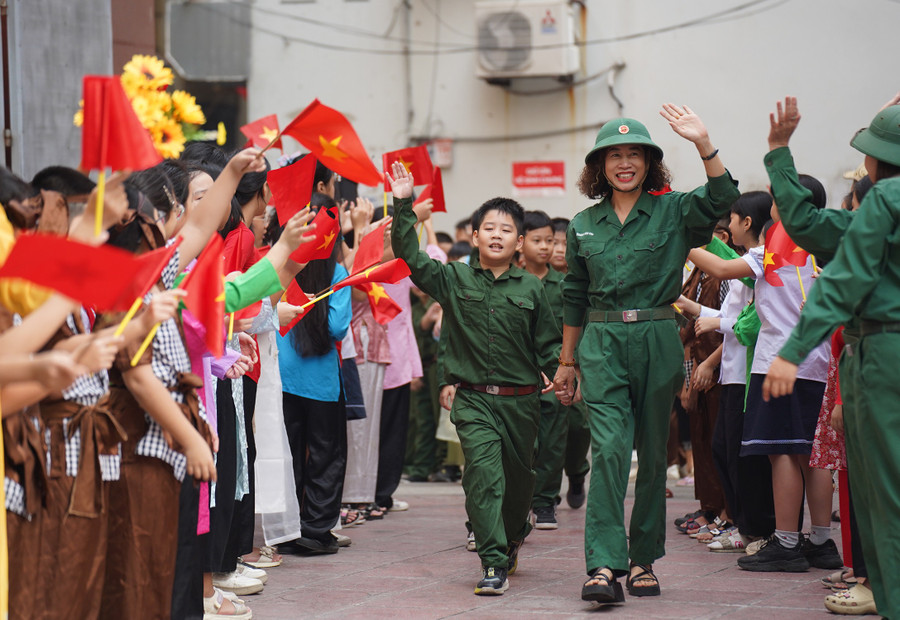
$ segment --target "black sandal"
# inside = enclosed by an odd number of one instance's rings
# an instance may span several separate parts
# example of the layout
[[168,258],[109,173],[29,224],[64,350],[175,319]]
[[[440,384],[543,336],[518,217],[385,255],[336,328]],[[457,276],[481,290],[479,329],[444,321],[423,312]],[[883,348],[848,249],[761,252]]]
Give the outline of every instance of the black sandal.
[[[590,573],[590,577],[583,586],[581,596],[582,600],[595,602],[603,604],[619,603],[624,602],[624,593],[621,585],[614,577],[609,577],[601,571],[608,570],[613,573],[612,569],[608,567],[600,567]],[[597,584],[589,585],[591,581],[601,581]]]
[[[661,592],[659,582],[652,570],[651,565],[641,565],[632,562],[630,566],[629,575],[626,579],[626,587],[630,595],[635,597],[654,596],[659,596]],[[642,586],[636,586],[635,584],[640,582],[652,582],[654,585]],[[632,577],[630,572],[635,567],[642,570]]]

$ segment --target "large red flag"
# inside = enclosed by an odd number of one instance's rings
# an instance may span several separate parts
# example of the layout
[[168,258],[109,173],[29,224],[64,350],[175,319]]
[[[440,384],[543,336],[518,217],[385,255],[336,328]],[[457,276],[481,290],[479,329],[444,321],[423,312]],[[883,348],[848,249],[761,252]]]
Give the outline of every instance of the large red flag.
[[315,154],[318,159],[331,170],[363,185],[376,186],[382,183],[383,177],[372,162],[363,145],[349,121],[337,111],[322,104],[316,99],[305,109],[282,131],[283,135],[291,136]]
[[225,308],[223,241],[218,234],[213,234],[208,243],[199,256],[195,265],[179,286],[186,291],[184,303],[193,316],[206,328],[205,341],[206,347],[216,358],[221,357],[224,351],[224,337],[223,333]]
[[280,225],[284,226],[290,218],[309,204],[313,188],[313,183],[316,166],[316,158],[310,154],[290,165],[268,172],[267,179]]
[[[272,114],[256,120],[241,127],[240,130],[249,140],[249,144],[260,149],[267,147],[279,134],[279,126],[276,114]],[[278,138],[273,145],[274,148],[283,149],[281,138]]]
[[90,246],[60,236],[40,234],[22,234],[17,240],[0,271],[0,278],[20,278],[59,292],[99,312],[128,310],[136,297],[134,284],[142,271],[142,266],[135,256],[121,249],[106,245]]
[[433,199],[432,213],[441,212],[446,212],[446,206],[444,196],[441,171],[439,167],[434,167],[433,172],[433,179],[431,183],[424,188],[419,196],[414,203],[414,206],[429,198]]
[[402,312],[402,308],[388,295],[383,286],[375,282],[368,282],[355,287],[367,293],[367,296],[375,321],[382,325],[386,324]]
[[353,264],[351,270],[351,276],[371,267],[381,261],[384,255],[384,227],[389,224],[392,218],[384,218],[378,222],[377,226],[368,233],[358,242],[359,246],[355,255]]
[[409,267],[403,259],[396,258],[383,264],[371,267],[363,271],[345,278],[331,287],[336,291],[347,286],[354,286],[370,282],[384,282],[393,284],[410,275]]
[[788,235],[780,221],[774,224],[769,230],[766,236],[765,245],[766,251],[780,257],[785,263],[797,266],[804,266],[808,259],[809,253],[805,251],[794,243]]
[[129,310],[134,301],[145,296],[159,279],[163,271],[170,262],[183,237],[178,236],[173,244],[143,254],[136,257],[139,269],[129,288],[122,292],[112,311],[125,311]]
[[[290,284],[283,295],[282,299],[289,304],[297,306],[302,306],[310,301],[310,297],[304,293],[295,279]],[[290,323],[284,326],[280,326],[279,333],[284,336],[301,320],[306,316],[306,311],[295,317]]]
[[[383,154],[383,170],[390,170],[390,166],[395,162],[399,161],[413,177],[415,185],[431,184],[433,180],[433,166],[425,144],[420,146],[401,149]],[[384,184],[385,191],[390,191],[390,183],[385,175]]]
[[312,260],[329,258],[340,231],[340,224],[336,208],[321,208],[312,222],[316,226],[313,240],[301,244],[290,256],[291,260],[300,263],[306,263]]
[[140,123],[122,87],[118,76],[85,76],[83,80],[84,110],[84,120],[82,128],[82,160],[81,165],[84,170],[102,170],[108,167],[114,170],[132,169],[141,170],[152,167],[162,160],[155,148],[149,133]]

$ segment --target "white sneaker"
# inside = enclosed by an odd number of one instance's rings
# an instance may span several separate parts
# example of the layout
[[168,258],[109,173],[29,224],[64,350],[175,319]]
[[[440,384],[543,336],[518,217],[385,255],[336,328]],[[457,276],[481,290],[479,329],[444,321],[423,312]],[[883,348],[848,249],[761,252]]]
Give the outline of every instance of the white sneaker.
[[399,512],[406,511],[410,508],[408,502],[401,500],[393,500],[392,505],[389,510],[389,512]]
[[266,584],[268,576],[265,570],[250,566],[241,562],[238,562],[236,568],[236,572],[241,575],[249,578],[258,579],[261,583]]
[[763,538],[758,540],[751,542],[745,546],[745,553],[748,555],[752,555],[756,554],[767,540],[768,539]]
[[264,589],[264,584],[260,580],[239,574],[237,570],[230,573],[213,573],[213,583],[216,588],[229,591],[239,595],[245,595],[254,594],[260,592]]
[[466,546],[467,551],[473,552],[477,551],[477,546],[476,544],[474,532],[469,532],[467,537],[467,541]]
[[348,536],[344,535],[332,530],[331,533],[333,537],[337,540],[338,546],[343,548],[348,547],[352,544],[352,539]]

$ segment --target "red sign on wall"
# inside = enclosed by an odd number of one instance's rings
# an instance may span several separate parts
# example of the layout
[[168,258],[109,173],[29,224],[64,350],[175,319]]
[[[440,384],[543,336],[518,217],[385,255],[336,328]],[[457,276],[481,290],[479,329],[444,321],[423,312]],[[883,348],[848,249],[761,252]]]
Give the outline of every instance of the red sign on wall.
[[556,197],[565,195],[564,161],[539,161],[535,162],[512,162],[512,179],[514,196]]

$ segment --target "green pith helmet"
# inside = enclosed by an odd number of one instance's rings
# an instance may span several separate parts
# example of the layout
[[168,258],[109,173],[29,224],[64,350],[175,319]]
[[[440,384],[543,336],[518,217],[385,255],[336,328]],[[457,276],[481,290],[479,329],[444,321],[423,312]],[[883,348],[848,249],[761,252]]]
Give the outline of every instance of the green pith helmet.
[[599,150],[616,145],[636,144],[650,147],[656,151],[661,161],[664,152],[652,140],[646,127],[638,121],[628,118],[617,118],[609,121],[603,125],[597,135],[594,148],[585,157],[586,164]]
[[900,105],[895,105],[887,108],[878,113],[867,129],[860,130],[851,141],[851,146],[864,154],[869,155],[879,160],[900,167]]

